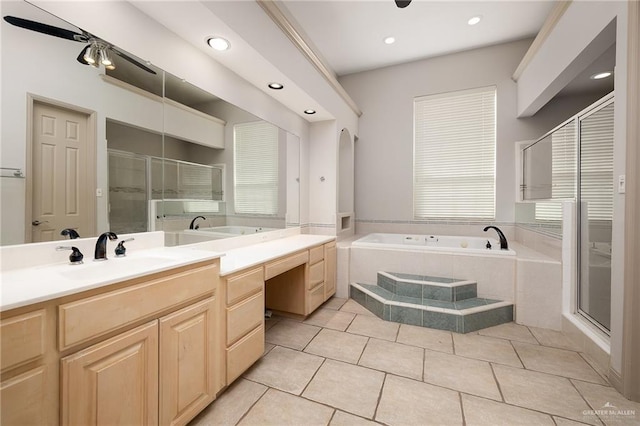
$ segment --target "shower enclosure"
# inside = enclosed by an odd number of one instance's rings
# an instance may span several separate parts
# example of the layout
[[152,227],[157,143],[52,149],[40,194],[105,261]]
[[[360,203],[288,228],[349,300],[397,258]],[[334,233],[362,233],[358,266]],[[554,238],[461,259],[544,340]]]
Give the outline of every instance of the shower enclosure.
[[522,153],[522,175],[521,196],[523,201],[535,202],[534,212],[530,214],[532,221],[542,229],[562,228],[561,200],[575,200],[577,204],[577,254],[577,273],[575,311],[608,334],[610,329],[612,232],[614,182],[613,175],[614,99],[613,93],[604,97],[557,127],[524,149]]

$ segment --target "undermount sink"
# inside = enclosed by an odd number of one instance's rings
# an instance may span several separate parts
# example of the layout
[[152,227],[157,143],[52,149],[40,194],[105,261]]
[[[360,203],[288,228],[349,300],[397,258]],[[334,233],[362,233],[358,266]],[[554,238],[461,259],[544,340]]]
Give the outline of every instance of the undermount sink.
[[151,256],[146,257],[113,257],[103,261],[95,261],[91,259],[87,260],[81,265],[68,265],[68,269],[58,272],[62,277],[74,280],[85,280],[94,278],[98,275],[107,275],[118,274],[124,271],[132,272],[133,270],[138,271],[158,266],[171,262],[171,259],[167,257]]

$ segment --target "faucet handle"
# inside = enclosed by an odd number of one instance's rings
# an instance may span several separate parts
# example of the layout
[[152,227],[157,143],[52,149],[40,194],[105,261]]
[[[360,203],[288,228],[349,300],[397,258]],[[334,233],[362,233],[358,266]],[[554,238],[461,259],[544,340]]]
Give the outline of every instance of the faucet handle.
[[73,246],[57,246],[56,249],[57,251],[68,250],[72,250],[72,252],[69,256],[69,260],[71,265],[83,264],[83,255],[77,247]]
[[135,238],[132,237],[127,239],[121,240],[118,244],[115,249],[115,253],[116,257],[122,257],[126,256],[126,248],[124,245],[125,242],[133,241]]

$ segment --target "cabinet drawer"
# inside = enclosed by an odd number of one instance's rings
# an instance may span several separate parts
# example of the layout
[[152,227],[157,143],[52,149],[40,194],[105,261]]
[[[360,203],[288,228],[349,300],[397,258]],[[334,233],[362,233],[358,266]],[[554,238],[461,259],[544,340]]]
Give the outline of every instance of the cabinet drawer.
[[77,344],[108,333],[128,324],[151,316],[171,307],[213,292],[217,285],[218,276],[217,265],[213,264],[189,270],[176,274],[163,276],[146,282],[84,299],[59,306],[59,349],[63,350]]
[[324,250],[323,246],[318,246],[320,247],[315,247],[310,249],[309,252],[309,264],[313,264],[318,262],[324,258]]
[[262,291],[248,299],[237,304],[230,308],[227,308],[227,346],[231,345],[240,338],[257,326],[262,324],[264,319],[264,295]]
[[270,262],[265,265],[265,280],[267,280],[278,275],[282,273],[290,270],[298,266],[308,262],[309,258],[309,253],[306,249],[305,251]]
[[312,289],[319,284],[324,281],[324,261],[314,264],[309,267],[309,274],[308,289]]
[[314,289],[308,291],[307,298],[307,315],[313,312],[317,308],[324,302],[324,284],[321,284]]
[[227,384],[229,384],[238,377],[263,355],[264,351],[264,327],[262,324],[227,350]]
[[263,267],[261,267],[240,273],[227,278],[227,294],[226,301],[228,307],[247,297],[259,291],[261,291],[264,284],[264,274]]
[[45,351],[46,315],[44,310],[36,311],[4,319],[0,323],[1,349],[1,353],[0,363],[2,371],[35,359],[43,355]]

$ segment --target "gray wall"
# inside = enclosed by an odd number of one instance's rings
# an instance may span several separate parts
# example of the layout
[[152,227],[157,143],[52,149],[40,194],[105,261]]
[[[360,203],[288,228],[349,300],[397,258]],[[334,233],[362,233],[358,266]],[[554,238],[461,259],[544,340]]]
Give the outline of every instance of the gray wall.
[[569,106],[573,102],[566,100],[533,118],[521,119],[516,118],[516,84],[510,78],[531,43],[529,39],[363,72],[340,77],[340,82],[363,111],[360,121],[358,139],[355,150],[355,203],[356,217],[361,220],[413,221],[412,175],[413,137],[413,98],[417,96],[495,85],[497,89],[496,222],[513,222],[516,190],[515,163],[515,142],[535,139],[579,110],[580,106]]

